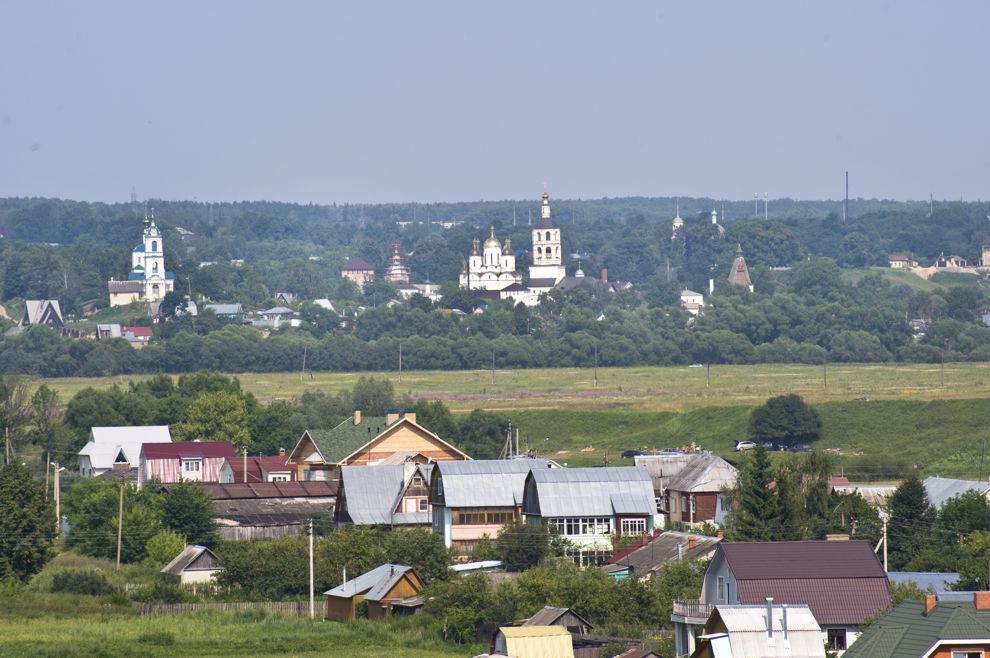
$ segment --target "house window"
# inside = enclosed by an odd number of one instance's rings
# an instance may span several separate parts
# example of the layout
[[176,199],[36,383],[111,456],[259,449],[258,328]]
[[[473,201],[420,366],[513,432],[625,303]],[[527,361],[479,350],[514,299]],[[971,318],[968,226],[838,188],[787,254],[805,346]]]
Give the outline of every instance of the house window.
[[984,658],[984,652],[981,650],[972,649],[974,650],[960,650],[952,652],[952,658]]
[[201,460],[183,460],[183,470],[187,473],[198,473],[201,469]]
[[437,483],[436,490],[438,496],[442,496],[444,492],[443,491],[443,486],[442,479],[437,478]]
[[560,518],[551,520],[559,535],[564,536],[589,536],[606,534],[610,534],[612,529],[611,518],[607,517],[585,517],[583,518]]
[[678,504],[677,506],[678,499],[676,495],[672,495],[670,498],[670,514],[677,514]]
[[268,482],[289,482],[289,474],[268,474]]
[[844,651],[847,647],[846,628],[829,628],[827,631],[827,636],[826,645],[828,650],[833,651]]
[[646,533],[646,520],[641,518],[625,518],[621,520],[621,535],[641,535]]
[[663,498],[661,497],[655,497],[655,504],[657,513],[662,513],[663,511]]
[[725,581],[724,577],[719,576],[717,579],[717,598],[720,602],[725,600]]
[[428,511],[429,504],[427,498],[420,498],[418,501],[418,507],[420,512],[424,512]]

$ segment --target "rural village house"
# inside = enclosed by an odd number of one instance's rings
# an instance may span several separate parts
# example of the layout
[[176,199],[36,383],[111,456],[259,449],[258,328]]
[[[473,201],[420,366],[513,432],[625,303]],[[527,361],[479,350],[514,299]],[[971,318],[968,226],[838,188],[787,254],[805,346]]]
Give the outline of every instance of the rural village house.
[[198,545],[188,545],[167,565],[159,573],[175,578],[181,585],[201,583],[210,583],[215,575],[221,573],[223,569],[216,555],[209,548]]
[[380,525],[389,527],[400,526],[430,526],[431,522],[428,494],[428,484],[433,465],[410,462],[402,464],[382,464],[371,466],[342,466],[335,518],[338,524]]
[[579,468],[535,469],[529,473],[525,481],[522,510],[528,523],[548,523],[562,536],[576,546],[576,552],[572,556],[579,565],[602,564],[611,554],[613,549],[612,536],[640,536],[652,532],[654,527],[655,503],[650,475],[643,467],[611,467],[607,468]]
[[92,427],[86,444],[79,452],[79,474],[84,477],[97,477],[111,470],[127,471],[137,469],[140,459],[142,444],[163,443],[172,443],[168,425],[161,426],[138,426]]
[[297,536],[307,533],[309,519],[333,516],[336,500],[337,482],[298,482],[276,481],[250,484],[226,484],[204,483],[203,489],[212,499],[211,505],[221,538],[227,540],[269,539],[285,536]]
[[635,545],[614,554],[602,568],[608,574],[619,579],[630,577],[645,578],[662,572],[665,564],[670,560],[690,559],[695,560],[705,560],[711,557],[722,538],[671,531],[665,531],[641,545]]
[[697,649],[691,654],[691,658],[775,658],[779,657],[796,658],[825,658],[825,651],[817,621],[807,605],[774,605],[772,599],[767,599],[766,605],[717,605],[706,624]]
[[736,486],[737,470],[722,458],[706,452],[649,455],[635,457],[635,464],[647,469],[651,475],[658,511],[671,523],[689,525],[708,523],[723,526],[730,504],[723,492]]
[[325,592],[327,597],[326,620],[349,621],[356,618],[358,605],[363,601],[367,603],[367,615],[369,619],[380,619],[392,613],[393,607],[421,593],[425,585],[413,567],[386,563],[353,579]]
[[898,658],[905,656],[932,658],[983,658],[990,655],[990,591],[966,593],[970,600],[945,602],[937,600],[935,594],[926,594],[924,601],[906,601],[869,626],[846,654],[846,658]]
[[891,597],[886,574],[868,541],[838,541],[721,542],[705,572],[700,601],[674,601],[673,616],[677,655],[691,653],[695,648],[695,638],[716,605],[762,604],[771,596],[777,604],[798,605],[807,604],[819,625],[822,638],[829,649],[841,653],[859,636],[860,628],[890,605]]
[[486,460],[437,462],[431,474],[429,493],[429,503],[432,508],[433,531],[443,537],[445,546],[454,548],[460,555],[468,555],[483,536],[496,538],[504,526],[522,519],[523,494],[526,478],[532,470],[550,470],[550,463],[544,459],[514,459],[510,460]]
[[296,469],[292,466],[284,455],[277,456],[238,456],[225,462],[221,468],[220,483],[237,483],[286,482],[296,480]]
[[289,461],[296,465],[299,480],[323,480],[334,479],[338,476],[337,469],[345,465],[374,465],[398,453],[412,456],[420,455],[427,461],[469,460],[470,457],[416,422],[416,415],[410,409],[402,411],[390,410],[385,417],[369,417],[356,410],[352,416],[330,430],[306,429],[289,456]]
[[183,481],[206,482],[219,482],[224,461],[234,459],[233,445],[228,441],[187,441],[175,443],[146,443],[141,446],[138,480],[139,486],[152,479],[165,483],[175,483]]

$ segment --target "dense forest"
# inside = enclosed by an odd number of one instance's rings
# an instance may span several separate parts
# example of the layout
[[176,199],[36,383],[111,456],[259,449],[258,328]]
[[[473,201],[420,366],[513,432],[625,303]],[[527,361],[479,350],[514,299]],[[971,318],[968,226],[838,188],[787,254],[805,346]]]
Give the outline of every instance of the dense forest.
[[[528,267],[529,218],[538,214],[538,201],[349,206],[323,206],[265,203],[150,202],[165,233],[166,261],[176,273],[176,291],[196,298],[266,308],[277,290],[295,293],[303,300],[331,298],[337,313],[301,302],[303,327],[263,333],[207,315],[179,317],[156,326],[156,341],[138,352],[122,340],[98,342],[62,339],[42,327],[0,340],[0,371],[53,376],[218,369],[228,372],[298,370],[306,353],[308,367],[319,370],[381,370],[394,368],[400,340],[408,368],[448,369],[490,367],[493,354],[499,367],[566,366],[713,363],[990,359],[990,331],[979,322],[987,307],[983,276],[935,276],[936,286],[908,286],[862,268],[886,265],[888,252],[904,252],[926,266],[943,252],[978,261],[990,210],[987,203],[912,203],[855,200],[845,222],[838,202],[772,201],[764,220],[750,203],[687,198],[678,202],[686,226],[672,238],[675,199],[553,200],[553,214],[562,231],[570,271],[580,266],[592,279],[605,267],[610,280],[633,284],[615,294],[595,284],[553,293],[534,309],[490,302],[483,313],[472,313],[481,301],[456,288],[456,278],[473,240],[491,225],[518,248],[517,267]],[[70,317],[106,305],[106,281],[129,271],[130,248],[138,241],[146,204],[98,204],[42,199],[0,199],[0,291],[12,314],[21,299],[55,298]],[[363,293],[339,276],[341,264],[357,255],[382,268],[392,244],[401,245],[415,280],[443,284],[442,309],[419,297],[397,306],[384,305],[396,294],[386,283],[370,284]],[[706,314],[693,323],[677,303],[680,289],[706,290],[709,276],[717,283]],[[737,245],[742,245],[757,292],[748,294],[725,281]],[[718,227],[709,221],[713,208],[721,214]]]

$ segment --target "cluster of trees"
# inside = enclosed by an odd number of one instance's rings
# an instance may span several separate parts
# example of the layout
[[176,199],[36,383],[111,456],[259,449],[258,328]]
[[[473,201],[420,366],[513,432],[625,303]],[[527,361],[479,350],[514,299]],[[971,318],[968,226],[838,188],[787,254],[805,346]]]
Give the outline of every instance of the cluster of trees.
[[45,487],[36,479],[30,469],[16,464],[8,464],[0,468],[0,580],[25,580],[39,571],[52,556],[56,525],[54,504],[46,495]]
[[816,410],[806,404],[802,398],[794,393],[770,398],[762,405],[754,409],[751,413],[748,425],[749,434],[753,441],[766,445],[772,445],[778,447],[790,447],[802,444],[806,445],[820,438],[822,422]]
[[988,588],[988,562],[990,558],[990,503],[979,493],[971,491],[950,499],[937,510],[929,503],[923,484],[916,475],[906,479],[888,500],[887,508],[890,515],[888,530],[890,569],[896,570],[947,572],[959,572],[961,581],[955,587],[961,590],[984,590]]
[[[122,387],[118,385],[105,389],[85,388],[71,398],[63,411],[55,393],[43,385],[33,398],[46,413],[38,416],[33,429],[23,435],[44,447],[53,435],[53,457],[69,464],[86,442],[91,427],[125,425],[170,425],[173,440],[229,440],[239,448],[247,447],[252,454],[278,454],[280,449],[291,450],[305,429],[334,427],[358,409],[371,416],[384,416],[388,407],[414,407],[419,422],[432,431],[477,458],[496,458],[502,447],[509,422],[507,415],[479,410],[463,416],[454,416],[443,402],[397,398],[392,383],[387,379],[362,376],[355,382],[354,388],[331,395],[321,391],[306,392],[297,400],[275,400],[263,405],[250,393],[243,391],[237,378],[216,373],[201,371],[174,379],[165,374]],[[0,384],[0,420],[3,416],[3,388]]]
[[127,563],[139,562],[150,557],[157,564],[163,564],[176,556],[187,543],[214,547],[218,541],[218,534],[212,511],[210,498],[197,484],[187,483],[170,485],[166,488],[150,483],[139,489],[131,485],[124,485],[112,480],[90,478],[77,482],[65,491],[63,512],[68,519],[71,530],[66,537],[66,545],[79,553],[95,557],[114,559],[117,554],[121,487],[124,488],[124,510],[121,537],[121,561]]
[[742,462],[735,491],[731,492],[735,505],[727,526],[727,538],[739,541],[774,541],[824,538],[826,534],[839,533],[874,542],[882,535],[882,525],[877,511],[856,494],[831,492],[827,484],[834,467],[832,459],[824,453],[817,451],[798,456],[789,455],[774,464],[764,446],[757,446]]

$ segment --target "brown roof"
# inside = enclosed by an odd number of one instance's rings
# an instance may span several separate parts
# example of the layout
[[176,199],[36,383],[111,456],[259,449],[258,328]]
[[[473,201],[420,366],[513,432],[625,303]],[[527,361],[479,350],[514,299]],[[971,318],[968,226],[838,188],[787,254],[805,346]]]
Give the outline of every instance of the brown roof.
[[203,490],[215,499],[242,499],[265,498],[302,497],[332,497],[337,495],[338,481],[299,481],[297,482],[285,482],[237,484],[203,484]]
[[774,604],[807,604],[820,624],[861,624],[889,607],[891,600],[887,576],[869,543],[865,541],[796,541],[792,542],[756,542],[722,543],[719,549],[736,579],[740,604],[763,604],[767,596],[774,597]]
[[748,288],[752,285],[745,260],[742,254],[741,246],[737,246],[736,256],[732,264],[728,278],[729,282],[741,286]]
[[374,267],[361,257],[355,257],[348,261],[342,269],[342,271],[374,271]]
[[628,649],[628,650],[616,656],[615,658],[659,658],[659,654],[650,649],[643,647]]

